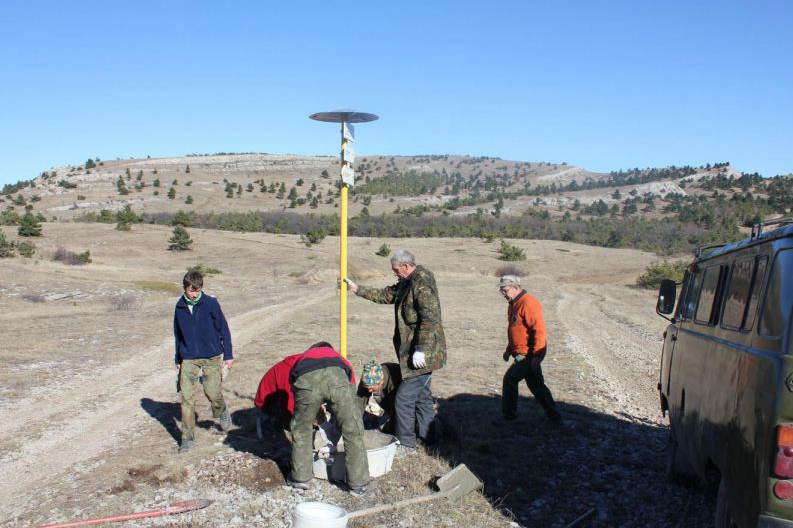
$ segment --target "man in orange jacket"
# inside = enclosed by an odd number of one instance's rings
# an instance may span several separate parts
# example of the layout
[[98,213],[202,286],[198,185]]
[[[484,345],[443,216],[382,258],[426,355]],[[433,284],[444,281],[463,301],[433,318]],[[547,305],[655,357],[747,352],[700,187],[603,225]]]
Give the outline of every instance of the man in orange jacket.
[[544,380],[541,365],[546,353],[546,328],[540,302],[521,287],[519,277],[512,275],[501,276],[499,284],[500,292],[509,303],[508,314],[508,344],[503,356],[504,361],[509,361],[510,356],[515,359],[504,375],[502,390],[502,413],[505,420],[512,420],[516,418],[519,382],[524,379],[531,392],[544,409],[547,417],[551,421],[559,421],[561,417],[557,409],[552,395]]

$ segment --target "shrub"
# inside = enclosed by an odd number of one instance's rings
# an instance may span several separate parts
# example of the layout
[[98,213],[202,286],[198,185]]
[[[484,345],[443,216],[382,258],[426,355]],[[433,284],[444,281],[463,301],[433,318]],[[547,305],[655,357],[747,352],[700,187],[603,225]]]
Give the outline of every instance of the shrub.
[[38,220],[32,213],[28,212],[19,220],[18,235],[22,237],[36,237],[41,236],[41,232],[42,230]]
[[18,213],[12,210],[4,210],[0,215],[0,225],[18,225],[21,219]]
[[669,262],[665,260],[663,262],[650,264],[645,270],[645,273],[641,275],[636,279],[636,283],[643,288],[652,289],[657,289],[663,279],[671,279],[678,283],[682,282],[686,270],[689,264],[685,261],[677,261]]
[[183,227],[188,227],[192,226],[192,216],[189,214],[181,210],[175,213],[171,219],[171,225],[175,226],[179,225]]
[[4,233],[0,229],[0,258],[4,258],[13,257],[14,253],[15,245],[12,241],[8,241]]
[[320,228],[308,230],[305,234],[301,235],[301,239],[306,246],[306,247],[310,247],[315,244],[319,244],[325,238],[327,233],[324,228],[320,227]]
[[526,258],[525,252],[520,248],[516,246],[509,243],[502,239],[500,248],[499,249],[500,256],[499,259],[506,261],[514,261],[525,260]]
[[137,305],[137,300],[135,296],[130,294],[123,294],[121,295],[117,295],[111,298],[110,301],[111,306],[114,311],[132,311]]
[[500,266],[496,269],[494,275],[497,277],[501,277],[505,275],[514,275],[519,277],[523,277],[529,275],[525,270],[514,265],[509,264]]
[[193,271],[197,271],[203,275],[211,275],[222,274],[222,270],[206,265],[202,263],[199,263],[194,266],[188,267],[187,271],[189,272]]
[[179,251],[190,250],[193,242],[185,228],[180,225],[178,225],[173,228],[172,237],[168,240],[169,244],[168,249],[172,251]]
[[391,251],[391,249],[389,245],[385,243],[383,243],[375,254],[379,256],[385,257],[389,255]]
[[31,258],[35,253],[37,248],[33,242],[28,241],[24,241],[17,244],[17,249],[20,255],[27,258]]
[[33,303],[44,303],[45,301],[44,295],[39,294],[27,293],[22,295],[22,299]]
[[90,255],[90,251],[86,251],[78,254],[68,250],[62,247],[58,247],[52,258],[53,261],[59,261],[71,265],[84,265],[92,262]]

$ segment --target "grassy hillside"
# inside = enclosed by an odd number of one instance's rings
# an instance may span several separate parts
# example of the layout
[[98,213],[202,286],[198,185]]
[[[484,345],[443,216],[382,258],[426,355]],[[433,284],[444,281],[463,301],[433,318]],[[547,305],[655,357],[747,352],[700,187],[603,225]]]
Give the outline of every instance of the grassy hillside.
[[[793,214],[793,180],[790,176],[770,178],[741,173],[726,163],[694,167],[637,168],[599,174],[562,163],[510,161],[496,158],[441,155],[415,156],[367,156],[356,163],[357,184],[351,191],[350,211],[352,235],[402,237],[448,236],[558,239],[611,247],[634,247],[667,254],[688,250],[699,244],[742,238],[742,228],[767,217]],[[0,197],[0,225],[18,225],[26,211],[44,221],[99,221],[115,223],[119,212],[130,221],[169,223],[176,212],[184,211],[191,225],[232,230],[303,234],[312,229],[322,234],[338,233],[338,161],[336,157],[222,153],[157,159],[104,160],[90,159],[80,165],[52,168],[33,180],[5,186]]]

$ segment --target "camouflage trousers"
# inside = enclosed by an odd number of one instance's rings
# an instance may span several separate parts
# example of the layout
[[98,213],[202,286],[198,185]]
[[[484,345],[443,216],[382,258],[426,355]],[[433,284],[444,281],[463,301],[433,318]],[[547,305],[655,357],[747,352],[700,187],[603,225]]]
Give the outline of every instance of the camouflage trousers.
[[190,359],[183,359],[181,366],[179,381],[181,392],[181,422],[182,440],[194,440],[195,434],[195,400],[198,387],[202,382],[198,379],[203,375],[203,389],[211,405],[213,417],[218,419],[227,408],[222,393],[222,356],[218,355],[212,358]]
[[328,401],[344,439],[347,482],[352,488],[366,485],[370,481],[367,454],[363,442],[363,428],[362,414],[357,404],[355,388],[350,382],[345,371],[339,367],[327,367],[302,374],[293,384],[294,402],[294,415],[291,422],[292,441],[292,479],[299,482],[305,482],[313,479],[313,423],[322,403]]

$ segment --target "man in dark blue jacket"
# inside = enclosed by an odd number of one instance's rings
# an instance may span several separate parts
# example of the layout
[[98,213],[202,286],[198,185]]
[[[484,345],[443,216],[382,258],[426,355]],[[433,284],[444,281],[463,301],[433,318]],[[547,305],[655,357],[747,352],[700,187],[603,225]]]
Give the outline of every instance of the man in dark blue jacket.
[[175,352],[175,361],[181,392],[182,439],[179,452],[189,451],[193,447],[195,423],[195,395],[199,384],[203,384],[204,391],[210,401],[214,419],[218,419],[222,429],[227,432],[232,426],[230,413],[222,395],[222,377],[223,369],[230,369],[233,363],[231,333],[218,301],[213,297],[202,294],[203,277],[200,272],[190,271],[183,278],[184,295],[176,303],[174,318]]

